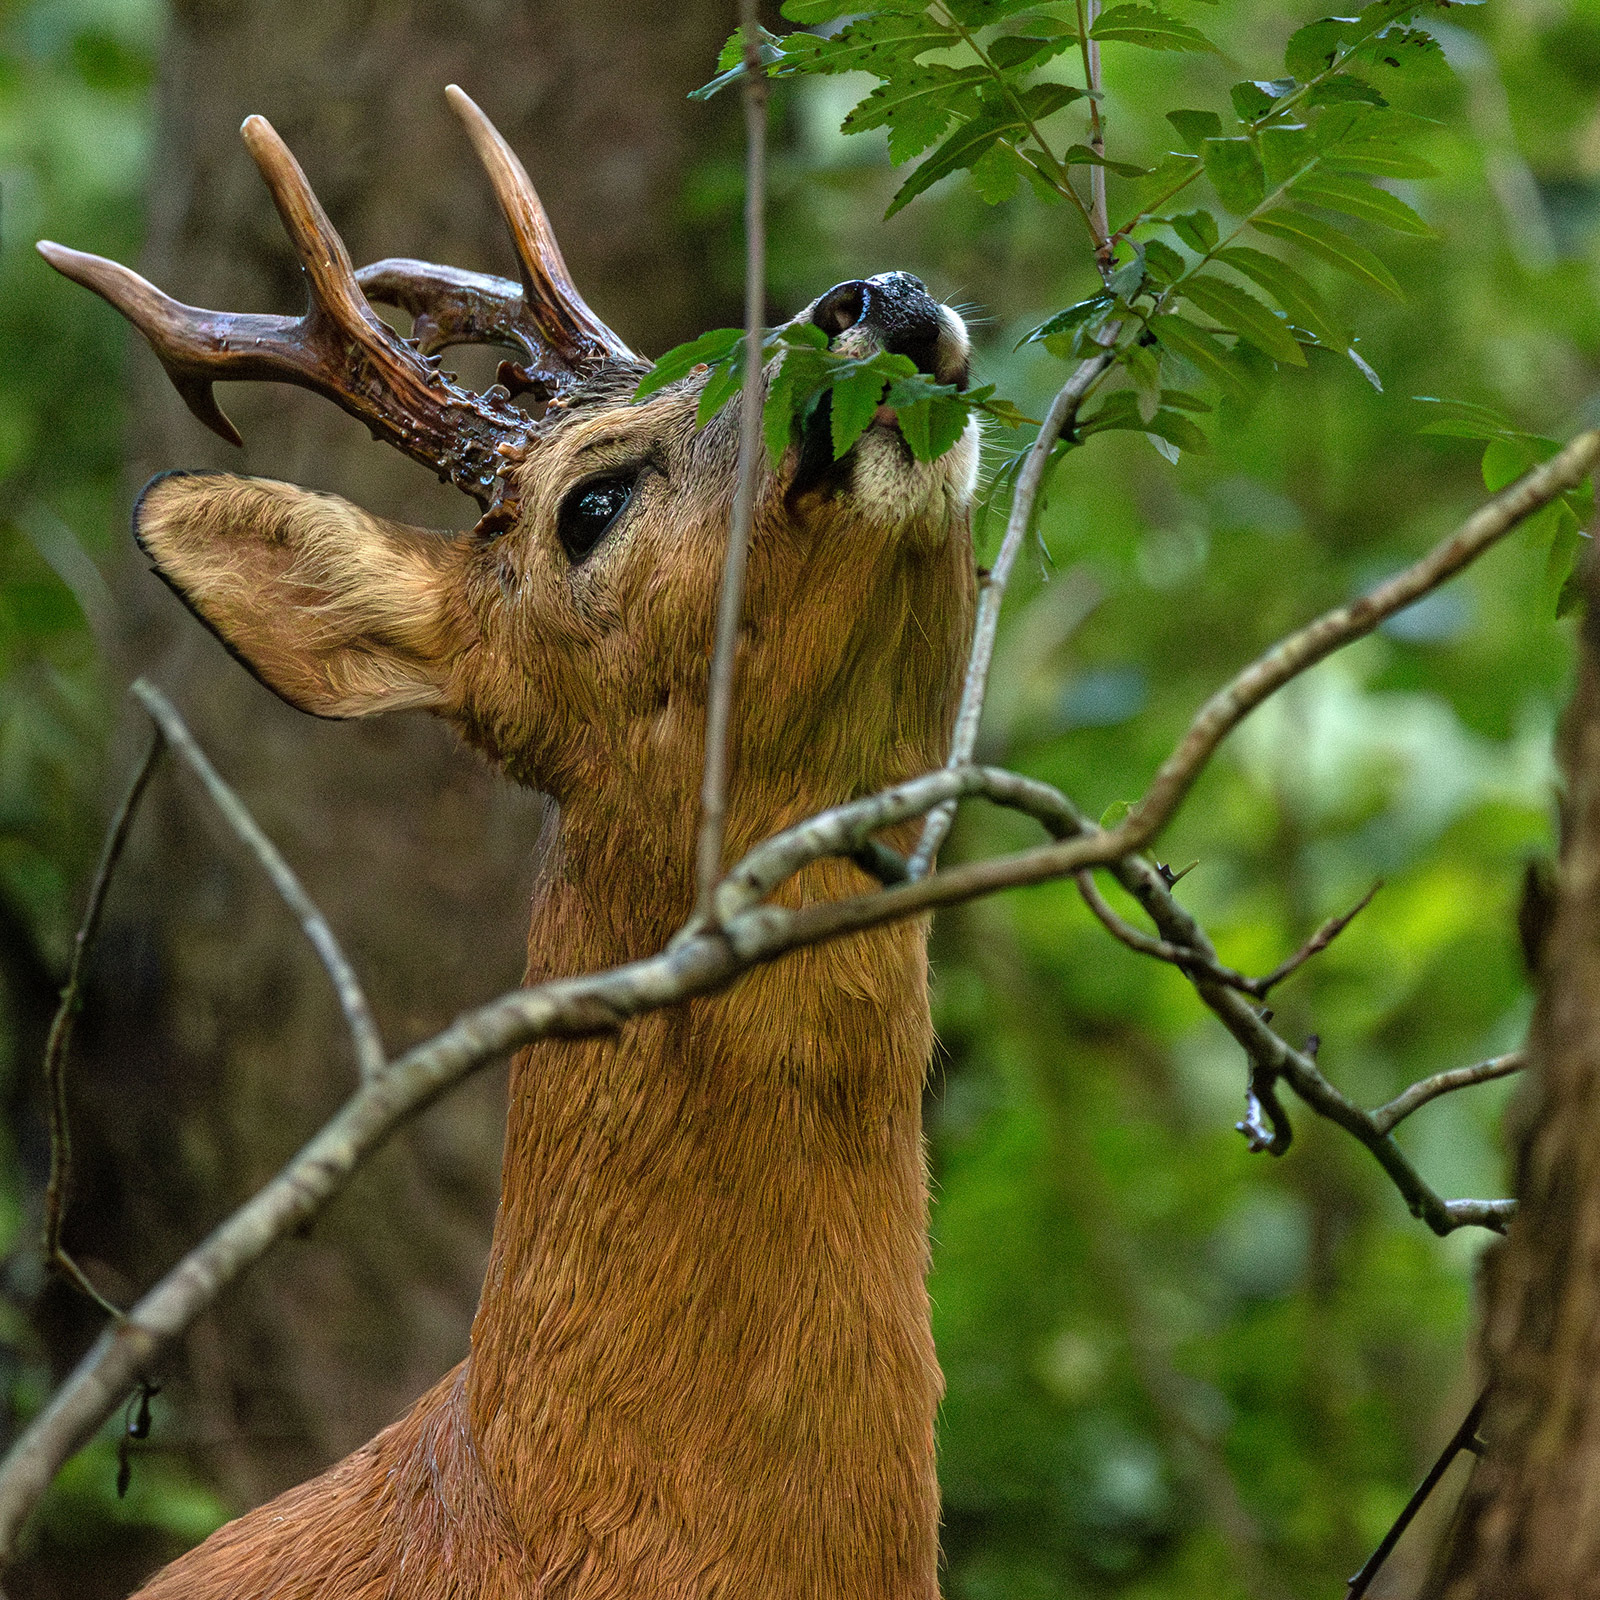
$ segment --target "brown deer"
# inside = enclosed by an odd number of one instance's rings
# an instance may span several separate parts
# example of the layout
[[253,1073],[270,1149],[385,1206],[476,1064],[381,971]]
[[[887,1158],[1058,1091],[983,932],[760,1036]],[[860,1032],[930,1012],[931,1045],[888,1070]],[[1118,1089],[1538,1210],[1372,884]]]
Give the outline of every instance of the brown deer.
[[[400,1420],[320,1477],[237,1519],[148,1583],[146,1600],[788,1600],[929,1600],[938,1593],[934,1415],[941,1387],[926,1303],[927,1203],[919,1098],[931,1049],[924,925],[901,923],[751,971],[725,994],[643,1016],[608,1037],[534,1044],[513,1063],[501,1203],[469,1357]],[[159,476],[137,502],[133,530],[157,572],[253,673],[295,707],[330,718],[423,707],[441,714],[516,779],[552,795],[560,813],[530,932],[529,981],[605,967],[659,950],[689,915],[711,635],[736,474],[737,404],[698,429],[699,373],[634,404],[644,364],[584,305],[521,164],[474,104],[456,88],[449,95],[488,168],[518,252],[522,282],[393,259],[356,272],[292,156],[260,117],[242,130],[302,260],[310,293],[304,317],[219,314],[180,305],[122,266],[46,243],[50,263],[107,299],[138,325],[197,417],[236,440],[210,389],[214,379],[265,378],[313,387],[478,500],[484,515],[469,533],[424,532],[287,484],[223,475]],[[731,743],[730,855],[809,814],[939,765],[945,751],[975,588],[967,528],[978,451],[974,428],[938,462],[917,462],[883,408],[867,434],[836,464],[824,415],[759,480]],[[966,330],[912,277],[894,273],[837,286],[803,312],[845,350],[895,349],[944,381],[966,381]],[[470,341],[509,347],[497,386],[475,395],[438,370],[437,349]],[[782,891],[788,905],[861,890],[863,873],[842,859],[813,866]],[[416,319],[407,340],[375,316],[368,301],[397,305]]]

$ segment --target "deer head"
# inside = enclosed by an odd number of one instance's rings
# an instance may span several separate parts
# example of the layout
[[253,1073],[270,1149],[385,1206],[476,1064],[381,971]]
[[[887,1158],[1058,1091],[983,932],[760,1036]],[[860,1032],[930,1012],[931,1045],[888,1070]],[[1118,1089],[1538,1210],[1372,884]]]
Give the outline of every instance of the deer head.
[[[212,395],[216,379],[270,379],[314,388],[477,500],[484,513],[470,533],[440,534],[377,518],[340,499],[273,482],[215,474],[167,474],[148,485],[134,512],[135,534],[159,574],[261,680],[297,708],[333,718],[420,707],[444,715],[513,774],[571,806],[588,794],[630,795],[660,815],[693,816],[713,614],[736,477],[737,404],[697,428],[701,373],[634,404],[643,364],[578,296],[526,171],[477,106],[455,86],[446,92],[487,168],[516,247],[521,283],[410,260],[386,260],[357,272],[289,150],[260,116],[242,127],[305,269],[310,306],[301,318],[209,312],[181,305],[123,266],[45,242],[38,247],[54,267],[108,299],[142,331],[196,417],[235,443],[239,437]],[[978,456],[975,427],[937,463],[916,462],[886,409],[844,461],[833,461],[825,418],[761,476],[752,545],[734,749],[733,838],[787,817],[938,763],[973,586],[965,533]],[[965,382],[968,343],[962,322],[906,274],[892,273],[835,287],[801,312],[852,354],[887,346],[945,381]],[[439,369],[439,350],[466,342],[507,346],[495,386],[474,394]],[[411,313],[414,333],[402,339],[370,309],[375,300]]]

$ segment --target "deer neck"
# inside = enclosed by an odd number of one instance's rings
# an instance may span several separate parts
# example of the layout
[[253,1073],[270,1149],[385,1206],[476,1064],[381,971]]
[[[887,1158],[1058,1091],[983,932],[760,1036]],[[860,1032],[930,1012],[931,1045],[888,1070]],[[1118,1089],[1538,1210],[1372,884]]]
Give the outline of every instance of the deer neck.
[[[919,1100],[931,1043],[923,926],[909,923],[807,951],[747,974],[727,992],[635,1019],[611,1038],[534,1045],[513,1064],[502,1199],[468,1372],[467,1401],[475,1448],[540,1569],[570,1576],[573,1596],[714,1594],[927,1600],[936,1595],[937,1509],[933,1430],[939,1386],[926,1300],[927,1204]],[[640,859],[689,861],[685,840],[621,841],[603,816],[566,814],[533,915],[530,976],[593,970],[657,950],[688,907],[689,886],[671,875],[641,884]],[[853,868],[824,862],[788,888],[791,901],[860,889]]]

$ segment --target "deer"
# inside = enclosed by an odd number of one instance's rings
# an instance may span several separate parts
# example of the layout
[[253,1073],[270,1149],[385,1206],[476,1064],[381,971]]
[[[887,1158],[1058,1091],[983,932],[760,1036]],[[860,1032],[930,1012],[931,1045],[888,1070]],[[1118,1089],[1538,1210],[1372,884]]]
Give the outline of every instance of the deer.
[[[533,1043],[513,1059],[499,1208],[468,1355],[404,1416],[322,1475],[237,1518],[146,1582],[144,1600],[936,1600],[939,1541],[934,1419],[942,1388],[926,1290],[930,1209],[920,1101],[933,1047],[925,918],[878,927],[748,971],[724,992],[645,1014],[606,1034]],[[697,426],[702,369],[636,402],[643,362],[583,302],[522,163],[475,103],[455,85],[446,91],[485,167],[512,237],[519,280],[400,258],[356,269],[290,151],[259,115],[241,129],[304,268],[309,308],[298,318],[184,306],[120,264],[41,241],[47,261],[118,308],[144,336],[196,418],[238,444],[211,386],[220,379],[290,382],[320,393],[475,500],[481,515],[464,533],[411,527],[285,482],[177,470],[154,478],[133,506],[133,533],[154,571],[247,669],[294,708],[330,719],[425,709],[554,807],[528,938],[527,983],[603,968],[657,952],[690,917],[712,629],[737,477],[738,401]],[[885,405],[837,462],[825,416],[796,427],[781,461],[759,463],[730,750],[726,850],[733,855],[815,813],[937,767],[945,758],[976,597],[969,522],[980,451],[976,424],[939,460],[916,461]],[[846,353],[898,350],[940,381],[965,386],[970,356],[965,324],[909,274],[893,271],[835,286],[799,313]],[[795,907],[871,886],[862,866],[840,857],[814,863],[777,893]],[[467,343],[509,353],[481,394],[441,370],[441,350]],[[414,319],[404,338],[372,309],[378,303]]]

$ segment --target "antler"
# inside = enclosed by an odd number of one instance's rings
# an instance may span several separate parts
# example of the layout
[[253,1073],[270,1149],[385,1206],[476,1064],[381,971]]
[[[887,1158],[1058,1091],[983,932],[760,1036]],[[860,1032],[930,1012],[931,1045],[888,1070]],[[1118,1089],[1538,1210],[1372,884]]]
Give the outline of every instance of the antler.
[[[211,385],[217,380],[260,379],[293,382],[327,396],[385,440],[473,496],[498,524],[510,515],[499,480],[509,460],[521,454],[535,425],[496,388],[476,395],[439,373],[436,350],[450,343],[505,343],[529,357],[535,372],[502,363],[508,387],[536,390],[546,400],[610,359],[633,359],[627,348],[594,316],[573,287],[542,208],[520,163],[471,100],[453,85],[447,93],[488,167],[522,265],[522,283],[420,262],[386,261],[357,272],[297,162],[264,117],[251,116],[241,133],[265,180],[307,277],[309,305],[303,317],[216,312],[183,305],[121,264],[41,240],[38,250],[59,271],[105,298],[143,333],[196,418],[235,445],[243,440],[215,400]],[[377,300],[402,306],[419,318],[414,341],[403,340],[371,311],[363,287]]]
[[545,212],[522,163],[476,103],[453,83],[444,91],[486,169],[509,230],[519,263],[521,287],[505,279],[403,258],[390,258],[362,269],[356,278],[371,300],[402,307],[414,316],[421,349],[427,353],[461,343],[504,343],[523,351],[533,364],[532,372],[503,364],[499,379],[513,389],[534,389],[547,398],[607,360],[634,361],[638,358],[589,308],[574,285]]

